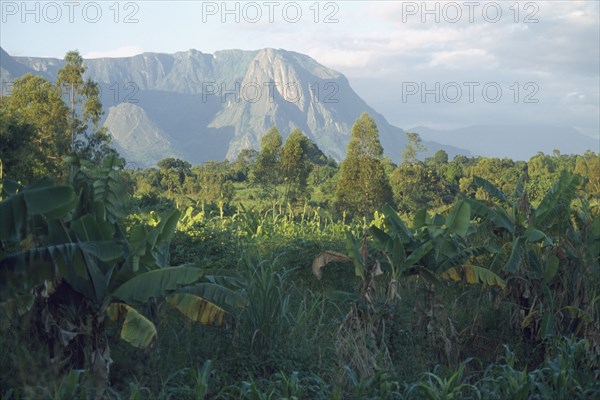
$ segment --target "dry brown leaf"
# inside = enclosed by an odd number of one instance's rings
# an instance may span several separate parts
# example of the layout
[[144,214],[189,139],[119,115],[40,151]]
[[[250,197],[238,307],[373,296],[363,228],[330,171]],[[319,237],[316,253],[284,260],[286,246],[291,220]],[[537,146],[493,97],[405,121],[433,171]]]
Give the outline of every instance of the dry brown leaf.
[[377,260],[374,265],[372,271],[372,276],[375,277],[376,277],[383,274],[379,260]]
[[315,276],[319,279],[321,278],[321,269],[327,265],[332,262],[348,263],[352,263],[352,259],[346,255],[338,252],[330,251],[325,251],[313,259],[312,266],[312,271]]

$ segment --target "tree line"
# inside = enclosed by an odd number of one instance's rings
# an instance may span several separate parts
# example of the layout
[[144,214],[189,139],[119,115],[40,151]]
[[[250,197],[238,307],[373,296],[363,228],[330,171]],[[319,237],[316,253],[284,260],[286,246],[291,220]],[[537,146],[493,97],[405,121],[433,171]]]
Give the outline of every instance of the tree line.
[[301,207],[306,204],[325,209],[338,217],[345,214],[358,217],[369,216],[386,204],[392,204],[403,214],[409,214],[423,208],[441,209],[450,205],[461,195],[472,195],[485,200],[487,193],[473,184],[473,176],[482,177],[508,193],[512,193],[521,175],[526,171],[528,192],[532,202],[539,202],[558,178],[562,170],[585,176],[590,195],[600,195],[600,155],[591,151],[581,155],[564,155],[557,151],[550,155],[539,152],[527,161],[515,161],[509,158],[469,157],[458,155],[451,160],[443,149],[419,161],[419,156],[427,150],[422,144],[418,133],[406,132],[408,143],[402,155],[402,161],[398,166],[388,157],[384,156],[375,122],[368,114],[362,114],[352,128],[346,158],[340,163],[327,156],[300,130],[294,129],[284,141],[278,129],[272,126],[262,137],[260,150],[247,149],[242,151],[234,161],[211,161],[194,166],[184,161],[168,158],[159,162],[158,167],[133,171],[135,196],[156,201],[162,197],[174,201],[177,205],[212,204],[222,207],[233,206],[248,199],[254,204],[266,206],[277,203],[284,207]]
[[[402,162],[398,165],[384,155],[376,124],[368,114],[361,114],[353,125],[345,159],[340,163],[327,156],[299,129],[294,129],[284,138],[276,126],[262,134],[260,150],[244,149],[234,161],[210,161],[194,166],[184,160],[165,158],[153,168],[129,171],[130,194],[148,204],[168,200],[179,206],[198,204],[218,206],[222,209],[245,200],[258,206],[277,203],[284,207],[308,204],[329,210],[333,215],[367,216],[389,203],[405,214],[424,208],[442,208],[451,204],[460,193],[486,195],[472,185],[472,176],[481,176],[510,193],[524,170],[528,173],[528,192],[533,202],[539,201],[564,169],[586,177],[590,194],[600,194],[600,155],[591,151],[581,155],[563,155],[557,150],[551,155],[539,153],[526,162],[495,158],[455,156],[451,161],[444,149],[420,161],[426,151],[417,132],[406,132],[407,144],[401,154]],[[99,123],[103,113],[97,83],[84,78],[85,68],[82,58],[76,50],[66,54],[64,67],[59,70],[57,82],[52,83],[41,77],[28,74],[16,80],[10,95],[0,98],[0,156],[3,177],[29,184],[44,176],[64,181],[67,171],[64,160],[69,154],[96,165],[101,165],[103,159],[117,154],[110,144],[110,133]]]

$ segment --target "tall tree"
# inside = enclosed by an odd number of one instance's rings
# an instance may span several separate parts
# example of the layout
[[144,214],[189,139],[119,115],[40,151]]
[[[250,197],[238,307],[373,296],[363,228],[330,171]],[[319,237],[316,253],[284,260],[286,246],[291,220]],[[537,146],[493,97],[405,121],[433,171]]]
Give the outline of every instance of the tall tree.
[[68,152],[69,145],[68,126],[68,109],[62,100],[60,94],[53,84],[41,77],[28,74],[15,81],[10,95],[0,98],[0,156],[2,160],[5,177],[26,182],[31,182],[45,175],[61,178],[63,170],[63,160]]
[[446,151],[442,149],[440,149],[432,156],[434,157],[429,157],[425,159],[426,164],[439,167],[440,166],[448,163],[448,155]]
[[404,151],[402,154],[402,161],[405,163],[409,163],[411,164],[416,162],[418,154],[422,153],[427,151],[423,144],[419,134],[414,132],[406,132],[406,136],[408,141]]
[[161,177],[160,181],[162,186],[165,191],[173,195],[184,195],[184,184],[186,181],[187,177],[191,176],[191,164],[183,160],[172,158],[166,158],[159,161],[157,165],[160,169]]
[[283,147],[280,163],[280,170],[286,187],[285,192],[285,203],[290,199],[298,199],[302,197],[307,198],[307,179],[312,166],[308,159],[311,142],[300,130],[296,128],[289,134]]
[[600,153],[595,153],[588,149],[583,156],[576,157],[576,165],[573,171],[585,177],[586,177],[588,188],[590,194],[600,194]]
[[231,166],[230,169],[233,180],[240,182],[245,181],[248,177],[251,167],[255,162],[258,156],[258,152],[253,149],[243,149],[238,155],[238,156]]
[[392,200],[392,192],[382,164],[383,154],[383,148],[379,140],[377,127],[374,120],[364,112],[355,122],[351,131],[351,137],[347,150],[347,156],[340,166],[340,176],[337,183],[336,194],[336,203],[339,208],[353,212],[357,212],[366,216]]
[[199,193],[193,193],[194,197],[207,204],[216,204],[221,207],[231,201],[235,193],[235,189],[229,177],[229,165],[227,160],[222,162],[214,161],[208,161],[201,165],[194,166],[192,170],[194,177],[198,182],[200,189]]
[[279,166],[281,155],[282,138],[278,129],[274,125],[261,139],[261,149],[256,161],[253,173],[253,183],[257,184],[262,188],[264,193],[270,197],[277,198],[276,186],[279,182],[280,176]]
[[35,134],[34,127],[30,125],[22,123],[5,111],[0,98],[0,182],[6,176],[13,180],[29,182],[35,175],[34,170],[37,159],[31,156],[31,146],[29,146]]
[[428,208],[437,207],[450,204],[454,201],[454,193],[451,186],[447,184],[439,174],[436,167],[422,162],[411,163],[403,163],[394,170],[390,178],[395,201],[399,211],[406,212],[414,212],[421,208]]
[[86,70],[81,56],[77,50],[67,52],[64,60],[65,64],[58,72],[58,76],[56,84],[68,94],[68,101],[70,108],[69,123],[71,134],[71,151],[81,157],[99,163],[105,156],[116,153],[109,145],[110,137],[107,129],[99,126],[100,119],[103,113],[98,84],[90,79],[84,80],[83,76]]
[[76,114],[76,105],[78,101],[78,96],[83,95],[83,84],[84,86],[83,75],[85,72],[85,68],[83,65],[83,59],[77,51],[69,51],[64,58],[65,66],[58,71],[57,85],[66,89],[68,93],[71,112],[71,117],[70,121],[71,127],[71,142],[73,146],[77,133]]

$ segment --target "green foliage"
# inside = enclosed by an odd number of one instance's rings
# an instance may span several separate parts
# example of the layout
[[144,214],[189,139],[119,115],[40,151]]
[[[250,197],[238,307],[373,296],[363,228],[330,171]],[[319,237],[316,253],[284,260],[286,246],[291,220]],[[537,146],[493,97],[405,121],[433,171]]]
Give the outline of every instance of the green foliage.
[[[417,158],[418,154],[428,150],[423,146],[422,141],[419,134],[414,132],[406,132],[407,142],[405,149],[402,154],[402,159],[403,163],[413,164],[413,163],[417,162]],[[440,154],[438,157],[441,158],[444,156]],[[446,159],[447,161],[447,154]]]
[[[36,302],[30,313],[41,313],[47,339],[61,344],[63,348],[74,348],[83,360],[75,359],[64,350],[67,364],[79,368],[89,368],[91,383],[102,394],[107,384],[110,363],[109,346],[106,342],[106,324],[107,320],[122,321],[121,338],[137,347],[148,347],[158,334],[153,323],[134,308],[134,304],[145,303],[151,298],[159,299],[167,295],[170,304],[202,323],[222,325],[225,310],[193,294],[172,295],[178,288],[198,281],[204,272],[196,266],[168,267],[168,246],[177,223],[179,213],[171,213],[147,234],[143,227],[132,229],[133,249],[129,244],[115,218],[122,212],[123,196],[115,174],[114,163],[108,160],[104,167],[94,171],[88,176],[81,170],[79,160],[72,160],[74,186],[56,186],[46,181],[30,187],[18,187],[18,191],[0,203],[0,214],[12,222],[0,230],[0,240],[25,243],[24,238],[29,242],[23,249],[2,259],[2,271],[7,277],[3,280],[2,293],[35,294]],[[41,294],[38,285],[51,286]],[[24,274],[28,281],[14,278]]]
[[434,373],[427,373],[426,376],[427,379],[413,385],[408,391],[409,398],[423,398],[433,400],[444,400],[463,399],[467,398],[472,399],[481,399],[480,393],[476,386],[464,382],[464,373],[467,363],[471,360],[465,360],[456,371],[450,371],[448,376],[440,376]]
[[43,216],[47,218],[61,218],[72,209],[76,201],[76,197],[75,192],[71,186],[55,186],[47,181],[41,181],[34,185],[29,187],[17,186],[19,191],[15,193],[4,201],[0,211],[3,223],[0,232],[0,240],[9,240],[16,241],[26,236],[31,232],[35,231],[35,226],[31,223],[34,216]]
[[[584,248],[597,246],[594,237],[581,234],[596,220],[588,209],[577,211],[572,207],[582,182],[580,176],[562,171],[558,180],[542,199],[537,208],[529,203],[527,191],[523,189],[527,175],[523,175],[510,202],[505,194],[487,180],[475,177],[475,183],[489,193],[491,198],[513,209],[509,211],[498,205],[489,207],[480,201],[469,200],[474,214],[489,221],[495,229],[503,230],[504,234],[497,238],[498,251],[493,264],[503,265],[511,289],[510,293],[516,306],[515,319],[525,335],[536,341],[540,341],[557,334],[580,334],[589,328],[594,333],[598,328],[589,324],[589,318],[596,313],[596,292],[593,288],[598,281],[598,272],[599,261],[597,255],[590,257]],[[577,307],[582,318],[573,318],[565,314],[565,310],[573,306]],[[585,198],[579,197],[580,204],[588,204]],[[579,247],[584,251],[576,252],[573,246]]]
[[261,139],[261,149],[256,161],[252,177],[252,181],[256,184],[260,186],[264,194],[268,197],[277,198],[277,194],[275,188],[279,182],[280,176],[280,166],[282,138],[277,127],[272,127],[269,131],[264,134]]
[[[116,151],[109,146],[110,136],[107,130],[99,125],[103,113],[100,98],[100,90],[97,84],[89,79],[84,81],[83,76],[85,69],[82,58],[77,51],[71,51],[66,54],[64,67],[58,70],[58,78],[55,85],[40,77],[28,74],[15,81],[11,95],[0,98],[0,146],[2,162],[2,174],[16,180],[31,183],[46,175],[62,179],[65,175],[63,160],[70,153],[99,165],[105,157],[111,155],[116,156]],[[63,90],[68,95],[68,105],[63,102]]]
[[453,186],[446,183],[434,167],[420,162],[413,163],[404,163],[391,172],[390,181],[395,201],[400,210],[407,212],[417,210],[421,208],[430,208],[439,207],[450,204],[455,198],[456,190]]
[[290,317],[290,297],[286,283],[286,274],[275,271],[275,262],[264,261],[255,266],[250,261],[246,261],[245,283],[244,287],[248,298],[248,305],[242,312],[240,318],[241,330],[245,333],[244,344],[256,358],[260,362],[264,363],[275,357],[283,345],[284,333],[289,329]]
[[11,179],[31,183],[44,176],[62,177],[64,175],[63,160],[69,149],[70,138],[66,133],[68,129],[68,109],[61,99],[60,91],[51,83],[40,77],[28,74],[15,81],[10,95],[0,98],[0,156],[2,160],[3,175]]
[[[460,156],[449,162],[443,150],[419,163],[420,137],[412,134],[402,166],[383,158],[374,120],[363,114],[353,127],[347,158],[339,168],[297,129],[291,132],[284,145],[275,127],[264,136],[261,151],[244,150],[235,162],[210,162],[196,166],[171,158],[148,170],[124,171],[124,161],[116,156],[96,157],[79,148],[86,158],[67,156],[67,169],[61,163],[69,148],[69,126],[84,143],[84,126],[100,121],[96,87],[83,81],[84,65],[76,53],[70,53],[60,84],[78,104],[69,110],[52,84],[31,76],[22,78],[11,96],[0,99],[0,132],[5,179],[2,188],[0,239],[0,387],[5,398],[249,398],[322,399],[473,398],[598,398],[600,309],[598,305],[600,228],[597,176],[598,155],[590,152],[580,156],[538,154],[526,163],[504,159]],[[35,178],[47,174],[62,178],[61,184]],[[112,358],[111,384],[107,386]]]
[[232,201],[235,189],[229,177],[227,162],[218,163],[216,162],[208,162],[201,166],[194,167],[192,173],[196,175],[196,180],[200,186],[190,193],[201,202],[209,204],[217,204],[221,207],[228,204]]
[[309,160],[309,152],[311,149],[311,142],[300,130],[294,129],[288,136],[282,149],[280,165],[283,181],[286,187],[284,198],[285,204],[290,200],[299,200],[307,198],[307,179],[312,166]]
[[382,165],[383,149],[379,141],[377,126],[372,118],[364,112],[355,122],[352,128],[350,141],[348,145],[347,156],[340,166],[339,178],[337,182],[336,193],[336,204],[339,209],[357,213],[366,217],[391,200],[392,195],[388,180]]
[[100,163],[106,156],[117,153],[109,146],[110,140],[110,135],[105,128],[99,126],[100,119],[103,113],[100,98],[100,90],[98,84],[90,79],[84,80],[83,76],[86,70],[83,59],[77,50],[67,52],[64,59],[65,65],[58,71],[56,86],[67,93],[70,110],[67,117],[71,132],[70,151],[81,158]]
[[431,161],[433,164],[438,165],[447,164],[449,159],[447,154],[445,150],[441,149],[436,152],[433,157]]

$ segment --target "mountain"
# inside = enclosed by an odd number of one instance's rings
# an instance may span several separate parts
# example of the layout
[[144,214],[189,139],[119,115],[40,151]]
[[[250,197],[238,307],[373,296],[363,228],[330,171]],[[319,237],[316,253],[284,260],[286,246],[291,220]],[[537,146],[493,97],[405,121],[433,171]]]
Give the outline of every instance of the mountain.
[[164,153],[181,158],[181,155],[173,144],[173,140],[168,133],[163,131],[151,121],[147,114],[142,108],[130,103],[124,103],[112,108],[105,122],[105,126],[114,127],[118,127],[118,129],[111,129],[116,149],[128,160],[136,160],[134,162],[142,164],[153,164],[154,160],[163,158]]
[[22,64],[18,62],[0,47],[0,81],[3,89],[0,93],[2,95],[8,91],[10,82],[19,77],[28,73],[36,73],[35,71]]
[[[600,148],[600,141],[585,135],[572,127],[548,125],[505,125],[501,126],[483,125],[474,125],[464,128],[449,130],[437,130],[420,126],[412,128],[411,131],[419,133],[422,138],[441,143],[450,144],[468,149],[475,154],[488,157],[507,157],[517,160],[527,160],[539,150],[547,154],[552,154],[553,150],[557,149],[566,154],[582,154],[587,150],[598,152]],[[537,147],[534,151],[527,145],[533,141]]]
[[[299,128],[327,154],[338,160],[343,160],[353,123],[362,112],[370,113],[377,124],[386,155],[398,162],[406,142],[404,131],[390,124],[358,96],[342,74],[321,65],[306,55],[284,50],[268,48],[254,51],[226,50],[208,54],[193,50],[171,54],[145,53],[131,57],[91,59],[85,59],[86,75],[100,84],[106,116],[103,122],[110,131],[117,149],[130,161],[140,166],[151,166],[164,157],[178,157],[195,164],[211,159],[234,159],[243,148],[259,148],[261,135],[275,124],[284,137],[295,127]],[[55,81],[57,71],[63,64],[62,60],[50,58],[13,57],[2,51],[2,75],[14,79],[28,72],[38,74]],[[431,153],[443,148],[452,157],[457,154],[469,155],[468,151],[456,147],[425,141],[425,145]]]

